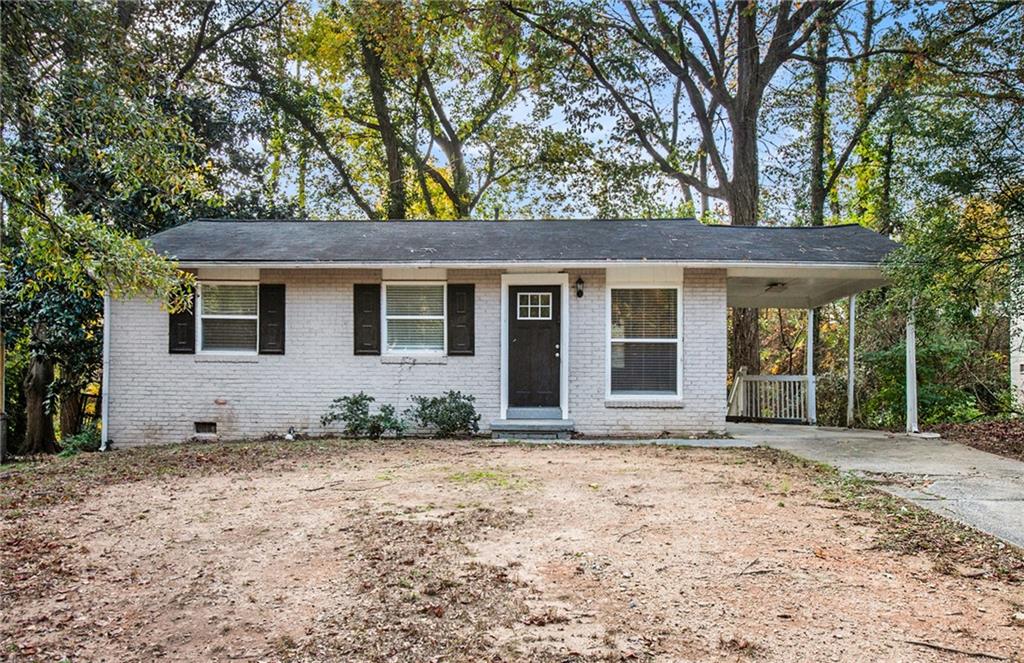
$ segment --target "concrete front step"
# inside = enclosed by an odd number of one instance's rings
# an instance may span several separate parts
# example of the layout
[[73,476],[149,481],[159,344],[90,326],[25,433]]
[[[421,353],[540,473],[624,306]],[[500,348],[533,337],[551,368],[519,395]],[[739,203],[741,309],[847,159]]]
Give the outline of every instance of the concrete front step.
[[574,428],[574,420],[552,419],[498,419],[490,423],[492,438],[498,439],[570,439]]

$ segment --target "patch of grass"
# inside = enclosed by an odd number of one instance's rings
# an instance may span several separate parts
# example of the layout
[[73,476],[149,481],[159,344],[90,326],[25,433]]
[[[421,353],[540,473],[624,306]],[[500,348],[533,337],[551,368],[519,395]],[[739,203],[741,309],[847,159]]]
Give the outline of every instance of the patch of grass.
[[489,487],[507,490],[522,490],[529,486],[529,482],[502,468],[488,468],[457,472],[448,475],[448,480],[457,484],[469,485],[474,484],[482,484]]
[[0,479],[4,478],[15,473],[31,469],[42,462],[45,462],[51,457],[47,456],[34,456],[30,457],[22,457],[16,460],[10,460],[4,463],[0,468]]
[[1000,540],[956,521],[945,518],[916,505],[909,501],[882,491],[870,481],[850,473],[841,472],[829,465],[807,460],[788,452],[759,448],[755,452],[762,461],[790,471],[798,471],[809,477],[819,489],[818,499],[841,507],[857,511],[869,517],[865,523],[877,529],[875,548],[905,555],[924,554],[930,558],[935,569],[945,573],[960,573],[965,567],[984,571],[978,577],[992,577],[1016,584],[1024,583],[1024,551]]

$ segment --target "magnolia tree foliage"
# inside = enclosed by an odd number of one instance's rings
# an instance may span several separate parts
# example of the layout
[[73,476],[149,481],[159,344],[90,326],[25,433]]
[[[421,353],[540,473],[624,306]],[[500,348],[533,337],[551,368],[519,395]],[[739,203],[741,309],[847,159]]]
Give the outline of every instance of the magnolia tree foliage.
[[155,254],[134,235],[160,225],[160,219],[185,201],[208,199],[207,166],[197,157],[201,154],[179,97],[153,69],[145,47],[146,34],[132,29],[138,5],[93,3],[4,3],[0,8],[3,53],[0,87],[0,193],[3,203],[3,291],[5,343],[30,354],[23,385],[28,418],[23,451],[55,451],[51,419],[55,403],[52,391],[64,388],[69,399],[77,402],[77,392],[95,368],[101,295],[124,296],[143,293],[162,299],[169,308],[181,306],[188,281],[173,264]]
[[117,10],[114,5],[59,3],[48,4],[4,3],[2,10],[4,48],[2,88],[3,140],[0,150],[0,189],[5,205],[5,263],[17,258],[33,271],[33,278],[25,282],[23,296],[32,297],[41,282],[55,282],[83,297],[107,293],[117,296],[151,290],[175,305],[178,276],[176,269],[119,226],[118,214],[129,205],[142,223],[165,213],[184,198],[205,196],[205,168],[195,160],[196,146],[185,116],[177,111],[173,95],[149,74],[142,52],[126,47],[133,35],[130,12]]

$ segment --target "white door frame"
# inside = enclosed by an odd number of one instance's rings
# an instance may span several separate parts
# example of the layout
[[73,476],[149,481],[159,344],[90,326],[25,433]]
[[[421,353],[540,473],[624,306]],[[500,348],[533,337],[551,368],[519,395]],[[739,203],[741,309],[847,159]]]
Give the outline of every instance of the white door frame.
[[506,273],[501,275],[501,322],[500,375],[500,418],[507,419],[509,364],[508,356],[509,346],[509,287],[525,285],[550,286],[560,286],[560,407],[563,421],[569,419],[569,302],[569,273]]

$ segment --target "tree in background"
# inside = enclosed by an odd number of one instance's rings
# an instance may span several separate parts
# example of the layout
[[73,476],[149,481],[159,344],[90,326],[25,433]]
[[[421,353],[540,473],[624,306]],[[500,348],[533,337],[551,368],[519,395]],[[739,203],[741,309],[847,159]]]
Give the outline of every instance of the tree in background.
[[[73,400],[94,372],[100,295],[153,291],[170,305],[181,303],[178,273],[135,239],[196,217],[486,218],[515,216],[677,216],[688,214],[736,223],[862,223],[908,244],[891,266],[896,287],[861,298],[859,413],[864,423],[888,426],[900,412],[902,325],[912,294],[918,305],[923,420],[1003,408],[1007,301],[1019,301],[1022,136],[1022,12],[1020,4],[955,1],[944,5],[863,3],[523,2],[479,3],[430,0],[302,3],[277,0],[202,2],[0,4],[0,194],[3,200],[4,335],[11,365],[9,403],[33,413],[13,424],[28,451],[53,448],[55,412],[63,434],[76,428]],[[731,361],[770,372],[803,370],[804,332],[800,312],[736,312]],[[847,309],[833,304],[820,311],[821,410],[839,412]]]
[[[817,23],[829,22],[844,4],[808,2],[795,6],[786,0],[763,6],[753,2],[711,3],[700,7],[685,2],[641,3],[627,0],[620,6],[601,3],[580,6],[551,3],[523,6],[510,2],[505,6],[535,29],[573,51],[580,84],[570,97],[570,103],[580,104],[576,122],[592,122],[595,110],[615,117],[614,141],[644,154],[660,172],[678,183],[686,200],[692,202],[694,190],[702,196],[702,211],[707,211],[707,196],[725,201],[732,225],[756,225],[760,217],[760,164],[758,144],[761,112],[775,75],[809,42]],[[736,308],[732,314],[732,365],[757,373],[761,369],[757,310]],[[600,95],[602,106],[582,102],[594,93]],[[691,118],[698,131],[685,130]]]
[[13,365],[25,367],[22,387],[26,417],[21,453],[55,450],[53,417],[59,404],[66,406],[61,414],[62,434],[73,434],[79,423],[77,402],[82,385],[92,380],[98,348],[97,327],[102,295],[121,296],[149,292],[172,308],[184,305],[184,280],[172,264],[152,253],[140,238],[216,201],[211,162],[199,138],[203,128],[215,129],[209,106],[181,92],[182,79],[200,60],[180,66],[158,46],[173,44],[153,25],[164,25],[169,12],[185,11],[173,5],[70,3],[3,3],[0,7],[3,56],[0,72],[0,193],[3,197],[4,337],[8,348],[29,354],[25,362],[16,357]]
[[510,193],[519,191],[523,182],[541,183],[547,164],[564,160],[573,150],[562,133],[544,125],[542,109],[534,109],[529,92],[549,80],[553,66],[544,59],[533,59],[527,67],[525,53],[537,51],[514,18],[493,4],[425,2],[419,3],[333,2],[321,7],[294,6],[277,29],[280,37],[252,33],[248,41],[236,40],[232,60],[252,93],[286,116],[340,186],[323,191],[324,197],[349,201],[359,213],[369,219],[470,218],[481,204],[489,211],[516,204]]
[[[798,128],[797,139],[781,148],[781,166],[767,171],[777,195],[766,197],[774,215],[791,213],[804,223],[856,222],[900,239],[907,247],[896,256],[890,271],[897,287],[860,298],[858,416],[863,425],[894,425],[903,413],[903,326],[909,305],[916,299],[922,420],[927,423],[1007,411],[1007,310],[1014,257],[1009,229],[1021,212],[1012,193],[1019,182],[1022,73],[1019,26],[1022,15],[1018,5],[961,2],[917,8],[913,14],[888,5],[885,15],[875,14],[872,3],[863,5],[864,20],[834,24],[831,42],[801,57],[811,68],[768,114],[775,125]],[[819,367],[839,366],[837,373],[818,381],[824,391],[831,381],[840,387],[819,396],[823,422],[841,424],[846,373],[834,355],[842,356],[848,317],[845,307],[829,306],[820,314],[822,340],[816,343]],[[802,320],[790,314],[763,318],[769,336],[793,339],[803,348]],[[768,371],[780,370],[778,350],[769,349]],[[828,86],[822,89],[819,74],[825,64]],[[810,201],[787,208],[785,200]]]
[[29,370],[25,372],[23,389],[28,398],[25,415],[29,429],[23,447],[51,453],[57,451],[52,412],[59,410],[61,434],[66,437],[80,432],[84,408],[82,394],[89,383],[98,382],[97,375],[102,365],[102,298],[82,294],[67,286],[67,281],[38,278],[37,270],[29,268],[22,256],[17,256],[6,274],[4,289],[0,291],[0,304],[4,312],[5,332],[13,346],[20,339],[28,339],[28,353],[32,358]]

